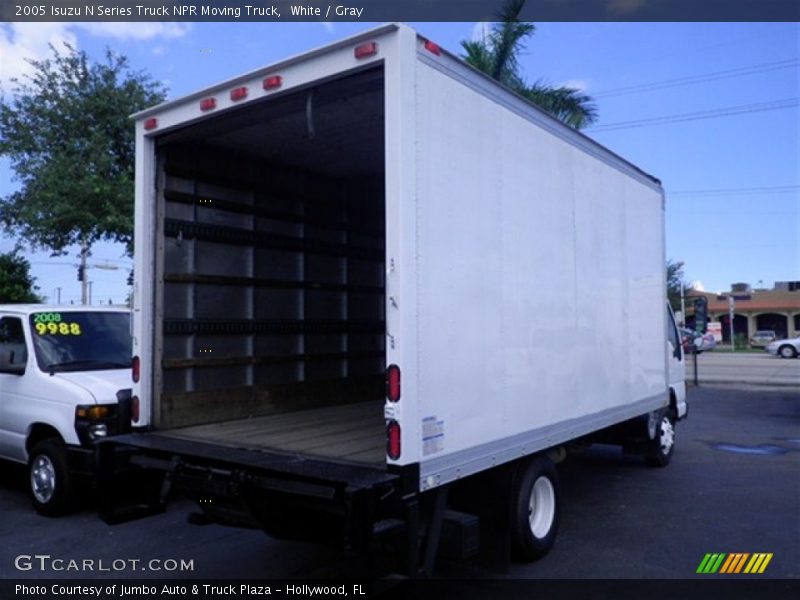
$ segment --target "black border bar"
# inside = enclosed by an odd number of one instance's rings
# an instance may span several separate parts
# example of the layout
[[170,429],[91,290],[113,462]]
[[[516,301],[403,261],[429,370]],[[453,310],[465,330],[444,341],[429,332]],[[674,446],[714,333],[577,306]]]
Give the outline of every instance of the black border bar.
[[[109,21],[236,22],[311,22],[318,21],[385,22],[389,21],[426,22],[446,21],[459,22],[494,21],[504,0],[230,0],[221,3],[215,0],[118,0],[110,2],[103,0],[1,0],[0,15],[5,22],[24,21],[101,22]],[[800,21],[800,2],[796,0],[528,0],[521,14],[521,20],[547,22],[793,22]]]

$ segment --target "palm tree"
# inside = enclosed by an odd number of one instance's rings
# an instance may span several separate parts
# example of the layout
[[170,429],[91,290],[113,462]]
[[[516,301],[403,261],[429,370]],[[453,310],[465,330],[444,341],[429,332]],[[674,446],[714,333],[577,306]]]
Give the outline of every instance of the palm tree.
[[518,57],[525,47],[525,39],[533,35],[535,31],[535,24],[519,21],[519,14],[527,0],[508,0],[499,13],[499,22],[492,24],[490,31],[481,41],[462,41],[462,47],[467,54],[463,57],[467,63],[503,84],[574,128],[581,129],[591,125],[597,118],[597,111],[592,98],[576,89],[564,86],[554,87],[539,81],[529,85],[519,73]]

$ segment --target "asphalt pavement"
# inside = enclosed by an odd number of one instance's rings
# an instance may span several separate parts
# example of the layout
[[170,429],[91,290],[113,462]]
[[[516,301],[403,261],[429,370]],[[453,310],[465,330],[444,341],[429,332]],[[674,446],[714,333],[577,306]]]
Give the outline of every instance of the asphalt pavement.
[[[697,354],[698,379],[701,385],[718,383],[779,386],[795,387],[800,394],[800,358],[784,359],[773,356],[766,353],[714,351]],[[687,381],[694,381],[694,356],[689,354],[686,358],[686,370]]]
[[[559,579],[600,578],[698,578],[696,571],[706,553],[768,552],[774,555],[762,577],[799,578],[800,568],[800,397],[788,388],[720,389],[703,386],[689,390],[690,418],[678,424],[677,447],[671,465],[663,469],[647,468],[640,457],[623,455],[617,448],[597,446],[560,464],[563,507],[559,537],[552,553],[536,563],[512,566],[508,573],[498,574],[471,563],[441,562],[438,577],[464,579],[497,577]],[[35,515],[25,494],[24,469],[4,463],[0,469],[0,578],[214,578],[276,578],[335,575],[340,558],[335,551],[311,545],[273,540],[259,531],[187,524],[187,517],[194,509],[187,501],[174,502],[164,514],[111,527],[99,520],[90,505],[77,514],[53,520]],[[34,563],[30,569],[17,557],[37,555],[76,561],[93,560],[93,569],[57,570]],[[123,570],[98,571],[101,559],[105,566],[126,565]],[[191,571],[165,569],[181,563],[191,561]],[[130,570],[132,560],[141,561]]]

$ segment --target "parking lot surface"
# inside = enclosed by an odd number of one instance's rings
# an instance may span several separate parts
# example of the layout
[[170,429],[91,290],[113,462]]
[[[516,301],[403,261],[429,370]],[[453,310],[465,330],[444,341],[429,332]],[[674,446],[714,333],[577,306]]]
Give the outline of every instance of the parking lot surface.
[[[677,448],[671,465],[664,469],[647,468],[639,457],[622,455],[616,448],[598,446],[561,464],[563,510],[559,537],[553,552],[535,564],[513,565],[507,574],[492,573],[470,563],[441,563],[436,574],[443,578],[680,578],[721,577],[695,574],[705,553],[774,553],[763,578],[799,578],[800,569],[800,397],[791,388],[719,389],[703,386],[689,391],[690,419],[679,424]],[[336,573],[337,553],[320,547],[274,540],[257,531],[186,524],[193,507],[183,500],[172,504],[165,514],[112,527],[99,520],[90,506],[68,518],[48,519],[35,515],[25,494],[25,469],[4,463],[0,469],[0,578],[96,577],[137,578],[283,578]],[[68,560],[94,560],[95,570],[72,571],[45,569],[18,570],[17,556],[38,554]],[[106,573],[95,569],[102,558],[106,566],[117,560],[139,559],[137,569]],[[192,561],[192,571],[164,571],[165,561]],[[142,571],[141,567],[154,560],[153,569]]]

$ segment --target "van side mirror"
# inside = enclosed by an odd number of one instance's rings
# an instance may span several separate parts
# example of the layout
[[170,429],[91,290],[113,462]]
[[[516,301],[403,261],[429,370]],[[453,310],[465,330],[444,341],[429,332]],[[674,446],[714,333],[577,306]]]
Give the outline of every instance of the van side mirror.
[[0,373],[20,375],[24,374],[26,367],[26,365],[23,359],[24,354],[14,350],[0,350]]

